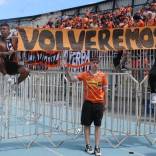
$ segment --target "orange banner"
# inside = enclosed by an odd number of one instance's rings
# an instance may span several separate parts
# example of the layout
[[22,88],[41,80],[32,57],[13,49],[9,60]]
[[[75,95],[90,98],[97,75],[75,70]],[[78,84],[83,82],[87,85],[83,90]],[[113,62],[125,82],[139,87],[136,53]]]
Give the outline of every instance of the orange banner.
[[98,50],[103,51],[110,50],[114,50],[116,51],[120,50],[149,49],[155,49],[156,45],[156,27],[150,27],[119,29],[102,29],[104,30],[98,29],[70,29],[72,30],[64,29],[42,29],[32,28],[22,27],[18,29],[18,50],[21,51],[34,51],[39,50],[43,51],[52,50],[58,51],[63,50],[75,51],[88,50]]

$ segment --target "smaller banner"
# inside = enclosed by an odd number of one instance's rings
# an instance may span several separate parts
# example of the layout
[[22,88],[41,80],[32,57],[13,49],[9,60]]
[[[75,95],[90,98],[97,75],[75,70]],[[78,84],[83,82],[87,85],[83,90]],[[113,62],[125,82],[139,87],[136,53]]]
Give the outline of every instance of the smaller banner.
[[87,50],[89,51],[64,51],[63,55],[64,53],[65,65],[71,70],[69,71],[75,72],[79,72],[88,71],[90,68],[90,61],[93,57],[97,56],[95,57],[99,57],[99,53],[100,55],[99,51],[91,51]]
[[28,65],[42,65],[48,68],[51,67],[56,67],[60,65],[60,52],[58,51],[46,51],[48,52],[42,51],[36,51],[30,52],[32,51],[27,51],[23,53],[21,53],[21,59],[19,60],[24,61],[25,64]]

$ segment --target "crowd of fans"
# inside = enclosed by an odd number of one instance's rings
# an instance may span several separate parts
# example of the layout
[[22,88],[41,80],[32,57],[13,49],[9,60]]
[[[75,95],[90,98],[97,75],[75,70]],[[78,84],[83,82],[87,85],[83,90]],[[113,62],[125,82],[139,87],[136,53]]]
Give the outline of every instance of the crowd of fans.
[[133,10],[131,6],[123,7],[119,8],[112,12],[104,12],[106,13],[99,12],[95,12],[85,11],[87,12],[83,15],[71,16],[64,16],[58,17],[54,20],[49,20],[47,24],[42,27],[45,28],[56,28],[65,29],[63,28],[70,29],[83,29],[98,28],[102,29],[107,28],[111,29],[112,28],[118,28],[137,27],[152,26],[156,26],[156,2],[151,3],[147,4],[132,15]]

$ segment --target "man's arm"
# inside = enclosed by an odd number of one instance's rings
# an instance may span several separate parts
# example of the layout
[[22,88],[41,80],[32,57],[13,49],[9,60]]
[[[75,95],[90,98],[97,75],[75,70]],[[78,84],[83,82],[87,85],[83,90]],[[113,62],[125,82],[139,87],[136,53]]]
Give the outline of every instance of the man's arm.
[[65,72],[67,80],[71,82],[75,82],[79,80],[78,79],[76,76],[72,76],[69,72],[68,68],[66,66],[65,68]]
[[12,43],[14,50],[17,50],[18,43],[18,39],[17,36],[12,36]]

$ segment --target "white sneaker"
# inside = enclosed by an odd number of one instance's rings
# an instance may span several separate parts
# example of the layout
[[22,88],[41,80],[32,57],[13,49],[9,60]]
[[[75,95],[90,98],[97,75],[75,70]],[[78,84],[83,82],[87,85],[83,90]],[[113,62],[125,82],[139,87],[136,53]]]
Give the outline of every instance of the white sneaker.
[[12,79],[10,75],[6,74],[4,77],[5,80],[12,85],[14,84],[14,80]]
[[151,96],[151,103],[156,104],[156,93],[152,93]]
[[10,77],[7,81],[8,81],[8,84],[9,82],[12,86],[14,84],[14,80]]
[[99,147],[95,147],[94,154],[95,152],[95,156],[101,156],[101,151]]
[[94,151],[91,145],[89,144],[87,144],[85,148],[85,151],[89,154],[94,154]]

